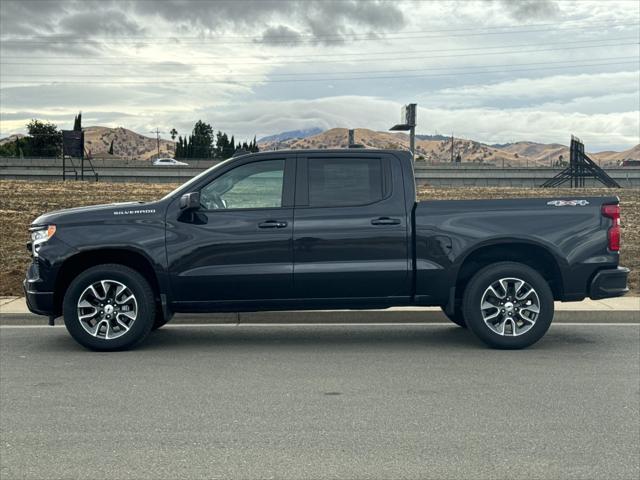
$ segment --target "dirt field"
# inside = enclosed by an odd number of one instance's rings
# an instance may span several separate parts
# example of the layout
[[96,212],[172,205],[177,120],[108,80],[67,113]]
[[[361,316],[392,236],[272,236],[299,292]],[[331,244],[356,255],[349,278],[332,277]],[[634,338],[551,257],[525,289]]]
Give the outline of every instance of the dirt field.
[[[25,247],[28,237],[28,224],[43,212],[77,206],[123,201],[146,200],[158,199],[176,186],[168,184],[61,182],[0,181],[0,296],[21,294],[21,282],[30,259]],[[511,198],[533,196],[562,196],[567,197],[613,195],[620,196],[622,204],[623,247],[621,263],[633,270],[630,283],[633,294],[640,294],[639,276],[640,270],[640,190],[625,190],[589,189],[579,190],[561,189],[467,188],[419,188],[420,199],[465,199],[488,198]]]

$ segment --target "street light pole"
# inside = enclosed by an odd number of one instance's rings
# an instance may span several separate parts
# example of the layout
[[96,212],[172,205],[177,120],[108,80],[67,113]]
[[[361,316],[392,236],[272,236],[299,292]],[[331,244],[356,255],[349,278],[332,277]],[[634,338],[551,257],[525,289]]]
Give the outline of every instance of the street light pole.
[[405,105],[401,108],[401,123],[397,124],[390,128],[391,131],[409,131],[409,148],[411,152],[412,162],[415,162],[415,133],[417,104],[413,103]]

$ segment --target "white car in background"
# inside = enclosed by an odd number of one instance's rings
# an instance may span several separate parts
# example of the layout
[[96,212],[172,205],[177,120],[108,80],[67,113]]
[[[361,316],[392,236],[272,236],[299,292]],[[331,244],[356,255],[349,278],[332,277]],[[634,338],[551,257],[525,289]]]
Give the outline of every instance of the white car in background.
[[182,162],[177,160],[173,158],[159,158],[153,161],[153,166],[188,166],[188,163]]

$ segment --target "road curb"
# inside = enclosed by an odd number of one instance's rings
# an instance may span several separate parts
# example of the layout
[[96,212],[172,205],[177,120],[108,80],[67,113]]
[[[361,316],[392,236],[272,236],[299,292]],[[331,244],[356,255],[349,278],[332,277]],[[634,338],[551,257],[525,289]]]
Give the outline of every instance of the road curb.
[[[191,314],[176,314],[170,323],[175,324],[321,324],[327,323],[336,324],[381,323],[439,323],[448,321],[447,317],[438,309],[400,309],[398,310],[367,310],[309,311],[257,312],[235,313]],[[561,310],[555,312],[554,323],[635,323],[640,322],[640,311],[634,310],[614,310],[610,311],[594,310]],[[1,313],[0,318],[0,325],[39,325],[44,324],[48,321],[47,317],[26,313]],[[55,323],[62,323],[61,317]]]

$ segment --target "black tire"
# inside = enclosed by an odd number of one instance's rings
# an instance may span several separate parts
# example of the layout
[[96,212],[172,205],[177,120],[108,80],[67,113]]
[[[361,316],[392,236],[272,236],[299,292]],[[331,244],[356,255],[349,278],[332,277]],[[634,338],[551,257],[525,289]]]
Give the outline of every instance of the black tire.
[[463,328],[467,328],[466,322],[463,315],[462,308],[460,307],[456,308],[453,314],[450,314],[445,311],[445,307],[441,307],[443,312],[451,322],[452,322]]
[[[542,338],[550,326],[554,313],[554,299],[547,282],[537,271],[526,265],[514,262],[501,262],[484,268],[476,273],[468,284],[464,294],[463,303],[463,312],[468,328],[485,343],[491,347],[503,349],[520,349],[530,346]],[[522,333],[517,335],[502,335],[493,330],[485,321],[480,307],[483,296],[490,286],[494,285],[502,279],[509,278],[521,279],[534,289],[537,296],[539,311],[532,326],[529,322],[522,322]],[[518,294],[505,293],[511,311],[519,311],[509,299],[513,300]],[[513,322],[505,322],[501,330],[511,333],[515,328]],[[520,306],[520,311],[529,308],[522,302],[518,302],[515,306]],[[502,313],[498,313],[500,319],[509,316]],[[488,309],[487,316],[493,314],[494,310]],[[518,313],[512,313],[511,317],[517,318]],[[495,312],[503,312],[500,308],[496,308]]]
[[[145,339],[153,326],[156,313],[156,309],[153,292],[149,284],[141,274],[131,268],[117,264],[104,264],[92,267],[79,274],[70,284],[65,294],[63,302],[63,311],[65,326],[73,338],[80,344],[89,349],[99,351],[112,351],[129,349],[137,345]],[[120,337],[107,339],[94,336],[85,330],[79,319],[78,310],[78,304],[80,297],[88,288],[102,280],[107,280],[121,283],[127,287],[135,297],[136,307],[136,317],[126,332],[119,330]],[[120,329],[118,325],[112,322],[116,329]],[[102,330],[99,326],[96,330]]]
[[157,307],[156,308],[156,314],[152,328],[152,331],[156,330],[160,328],[169,322],[173,317],[173,313],[170,313],[166,319],[161,308]]

